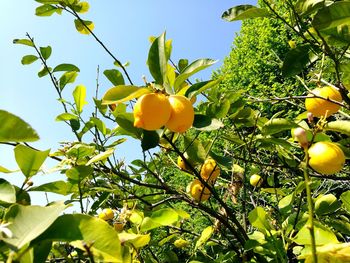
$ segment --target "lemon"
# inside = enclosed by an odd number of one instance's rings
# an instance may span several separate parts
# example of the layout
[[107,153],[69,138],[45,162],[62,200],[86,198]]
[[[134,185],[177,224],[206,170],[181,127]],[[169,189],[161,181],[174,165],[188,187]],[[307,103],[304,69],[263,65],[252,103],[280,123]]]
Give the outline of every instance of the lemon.
[[115,222],[113,225],[114,229],[118,232],[121,232],[123,230],[124,226],[124,224],[120,222]]
[[314,144],[310,147],[308,151],[309,157],[309,164],[312,169],[319,173],[329,175],[334,174],[340,171],[343,167],[345,163],[345,156],[341,148],[335,144],[331,142],[327,142],[323,141],[324,142],[318,142]]
[[[327,116],[327,117],[335,113],[339,110],[341,106],[332,102],[319,98],[306,98],[305,101],[305,106],[308,112],[311,112],[315,117]],[[316,88],[311,92],[314,94],[320,97],[333,100],[335,101],[342,102],[342,97],[339,91],[336,89],[330,86],[326,86],[322,88]],[[313,95],[312,94],[308,95],[308,96],[312,97]]]
[[207,188],[205,188],[203,184],[197,179],[196,179],[191,183],[189,191],[191,196],[198,202],[204,201],[208,200],[211,194],[210,190]]
[[203,179],[207,181],[211,184],[215,183],[216,180],[220,174],[220,169],[212,158],[207,158],[201,168],[200,174]]
[[152,130],[156,130],[161,128],[170,118],[171,110],[170,104],[168,98],[164,94],[158,93],[150,93],[143,95],[139,98],[134,106],[134,126],[140,128],[151,131]]
[[110,220],[114,218],[114,213],[112,209],[108,208],[104,209],[103,210],[98,216],[100,219],[108,221],[106,220]]
[[194,111],[193,106],[190,100],[184,96],[180,95],[172,95],[170,96],[169,97],[169,101],[171,108],[171,114],[169,119],[165,125],[167,128],[173,132],[177,132],[182,133],[184,132],[192,126],[194,119]]
[[177,164],[180,168],[182,170],[186,171],[190,171],[190,169],[183,159],[181,158],[183,157],[179,156],[178,155]]
[[191,244],[190,243],[190,242],[181,238],[178,239],[173,242],[175,243],[173,243],[176,248],[183,248]]
[[250,184],[254,187],[260,187],[263,182],[263,180],[260,175],[256,174],[253,174],[250,178]]

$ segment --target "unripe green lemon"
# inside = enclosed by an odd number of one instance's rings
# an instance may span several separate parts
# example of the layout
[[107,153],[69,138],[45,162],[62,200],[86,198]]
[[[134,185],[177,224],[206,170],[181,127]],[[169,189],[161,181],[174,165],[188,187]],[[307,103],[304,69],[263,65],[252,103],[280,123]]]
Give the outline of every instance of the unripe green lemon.
[[250,184],[254,187],[260,187],[263,182],[263,180],[260,175],[256,174],[253,174],[250,178]]
[[310,147],[308,151],[309,157],[309,164],[312,169],[319,173],[327,175],[331,175],[336,173],[340,171],[343,167],[345,163],[345,156],[341,148],[334,143],[325,141],[315,143]]
[[167,123],[170,117],[171,109],[169,101],[166,95],[159,93],[151,93],[143,95],[139,98],[134,106],[134,112],[133,110],[134,118],[134,126],[140,128],[151,131],[159,129]]
[[[322,99],[323,98],[324,98],[333,100],[338,102],[342,102],[342,97],[339,91],[336,89],[330,86],[326,86],[322,88],[316,88],[311,92],[314,94],[322,98],[307,98],[305,100],[305,106],[308,112],[310,112],[315,116],[317,117],[326,116],[328,117],[335,113],[339,110],[341,106],[330,101],[329,101]],[[311,96],[315,96],[311,94],[307,96],[313,97]]]

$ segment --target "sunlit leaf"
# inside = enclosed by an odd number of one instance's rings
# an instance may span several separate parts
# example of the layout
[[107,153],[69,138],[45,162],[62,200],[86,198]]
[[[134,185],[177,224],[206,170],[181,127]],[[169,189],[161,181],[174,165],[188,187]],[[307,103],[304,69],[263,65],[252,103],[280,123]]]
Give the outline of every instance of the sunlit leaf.
[[71,71],[80,72],[80,69],[76,66],[72,64],[60,64],[56,66],[53,70],[53,72],[66,71]]
[[56,13],[60,14],[62,10],[52,5],[49,4],[45,4],[36,8],[35,13],[38,16],[51,16],[52,14]]
[[89,32],[94,30],[94,23],[91,21],[86,20],[80,21],[79,19],[75,19],[74,21],[75,25],[76,28],[79,33],[84,34],[89,34],[91,33]]
[[170,208],[165,208],[156,211],[152,213],[151,217],[145,217],[143,221],[141,227],[141,231],[146,231],[162,226],[172,225],[174,223],[179,219],[178,213],[174,210]]
[[73,96],[78,113],[81,113],[83,109],[84,105],[88,104],[87,103],[86,98],[86,87],[83,85],[77,85],[73,92]]
[[106,160],[108,157],[114,153],[114,148],[111,148],[109,149],[104,152],[102,152],[90,159],[86,164],[87,166],[93,163]]
[[185,68],[183,70],[181,74],[177,76],[177,77],[175,80],[174,87],[176,91],[177,91],[182,83],[191,76],[196,73],[212,65],[217,62],[217,61],[210,59],[199,59],[193,62]]
[[78,186],[75,184],[71,184],[70,182],[60,181],[53,181],[55,182],[50,182],[39,186],[35,186],[30,188],[29,191],[36,191],[49,192],[62,195],[68,195],[70,194],[78,191]]
[[144,94],[150,93],[152,91],[148,88],[142,88],[135,86],[131,86],[119,85],[108,90],[104,95],[102,99],[102,104],[112,104],[125,102],[135,98],[137,98],[143,95]]
[[51,69],[49,66],[48,68],[44,66],[43,66],[39,72],[38,73],[38,77],[40,78],[45,76],[49,74],[51,70]]
[[350,136],[350,121],[343,120],[339,120],[337,121],[332,121],[327,123],[324,128],[326,130],[337,132]]
[[[319,223],[315,222],[314,225],[314,231],[316,244],[317,246],[321,245],[325,245],[331,243],[338,243],[338,241],[336,235],[329,229]],[[310,229],[308,225],[308,223],[306,223],[300,230],[296,236],[294,240],[297,244],[302,245],[311,245],[311,240]]]
[[63,113],[59,115],[58,115],[55,120],[58,121],[67,121],[75,119],[78,120],[78,116],[75,115],[70,113]]
[[269,231],[272,229],[268,216],[263,207],[257,207],[251,211],[248,216],[249,221],[252,225],[253,226],[257,228],[261,231],[266,232],[264,231]]
[[59,86],[62,91],[63,89],[67,84],[72,83],[73,83],[78,75],[78,73],[74,71],[70,72],[66,72],[60,77],[59,82]]
[[24,56],[21,60],[21,63],[24,65],[28,65],[38,60],[38,57],[34,55],[28,55]]
[[14,39],[13,42],[13,44],[20,44],[29,46],[34,47],[34,45],[32,41],[28,39]]
[[118,235],[121,242],[125,243],[125,242],[130,244],[134,247],[136,248],[140,248],[145,246],[148,245],[151,239],[151,238],[150,234],[146,234],[144,235],[140,234],[136,234],[132,233],[123,232],[119,234]]
[[239,5],[229,9],[222,14],[222,18],[228,21],[232,21],[248,19],[253,18],[261,17],[265,17],[269,16],[269,14],[268,10],[262,8],[258,8],[254,6],[250,5]]
[[8,229],[12,232],[13,236],[12,238],[4,238],[3,240],[7,243],[16,248],[20,248],[37,237],[45,231],[58,217],[66,207],[63,203],[55,203],[51,205],[46,207],[36,206],[24,206],[16,204],[10,207],[8,211],[5,216],[6,222],[10,223]]
[[263,125],[262,130],[262,131],[265,135],[269,135],[277,133],[283,131],[298,127],[299,126],[295,123],[289,120],[280,118],[273,118]]
[[91,216],[80,214],[68,214],[60,216],[42,235],[32,242],[36,243],[44,240],[61,241],[70,242],[71,245],[80,249],[84,250],[84,243],[89,245],[91,252],[95,259],[95,262],[116,262],[123,263],[122,259],[121,244],[117,232],[105,221]]
[[50,57],[52,52],[52,48],[49,46],[45,47],[40,47],[40,52],[43,58],[46,60]]
[[18,117],[4,110],[0,110],[0,124],[1,122],[0,131],[0,142],[30,142],[35,141],[39,139],[39,137],[35,130],[27,123]]
[[14,187],[8,182],[4,179],[0,178],[0,202],[9,203],[15,203],[16,201],[16,191]]
[[167,65],[167,61],[168,59],[166,54],[165,39],[165,31],[162,35],[155,39],[151,45],[149,52],[148,57],[147,63],[151,74],[155,80],[157,84],[163,85],[161,84],[163,84],[166,77]]
[[209,226],[205,228],[202,232],[200,236],[195,245],[195,250],[197,249],[203,245],[207,242],[214,232],[214,230],[213,226]]
[[19,144],[14,148],[15,156],[16,161],[22,172],[26,177],[30,177],[36,174],[48,156],[50,150],[45,151],[41,151],[35,150],[27,146]]
[[220,120],[213,118],[211,118],[206,115],[196,114],[195,117],[193,124],[194,125],[192,126],[198,130],[204,131],[208,131],[217,130],[223,127],[224,127],[224,125]]
[[321,30],[329,28],[336,27],[342,24],[349,24],[350,22],[350,2],[346,1],[339,1],[341,2],[336,2],[330,5],[318,10],[312,22],[313,27],[319,30]]
[[125,83],[123,76],[119,70],[115,69],[111,69],[109,70],[105,70],[103,73],[107,78],[114,86],[122,85],[126,84]]

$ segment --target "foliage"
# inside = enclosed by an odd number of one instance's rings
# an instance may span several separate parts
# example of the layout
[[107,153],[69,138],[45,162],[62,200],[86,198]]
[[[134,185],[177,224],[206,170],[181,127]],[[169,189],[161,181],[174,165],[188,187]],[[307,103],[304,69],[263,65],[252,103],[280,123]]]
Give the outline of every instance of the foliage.
[[[0,129],[0,142],[14,146],[16,164],[25,177],[20,187],[0,179],[1,236],[1,260],[8,262],[88,262],[318,262],[349,262],[350,216],[350,190],[347,164],[337,175],[323,175],[311,169],[308,148],[317,141],[334,141],[349,159],[350,153],[348,149],[350,125],[348,111],[350,106],[347,88],[349,77],[348,61],[350,1],[262,1],[260,7],[246,5],[234,7],[223,13],[223,18],[229,21],[244,19],[242,31],[235,41],[233,49],[223,68],[214,74],[213,80],[192,83],[189,78],[213,64],[214,60],[206,58],[192,62],[182,59],[176,64],[171,61],[172,45],[164,33],[158,37],[152,37],[147,63],[154,81],[137,84],[132,81],[127,70],[95,34],[93,22],[80,17],[89,10],[89,3],[77,0],[35,0],[40,4],[36,10],[37,16],[49,16],[66,12],[73,16],[76,29],[79,33],[92,35],[112,57],[119,68],[105,69],[104,74],[112,86],[103,96],[97,93],[90,116],[85,85],[77,85],[68,97],[62,94],[73,84],[80,71],[78,66],[65,63],[50,66],[51,46],[37,46],[30,34],[24,39],[16,39],[13,43],[24,45],[32,52],[21,59],[23,65],[40,62],[45,66],[37,73],[40,78],[46,76],[51,80],[64,111],[55,118],[67,124],[77,140],[65,143],[55,152],[39,150],[27,143],[40,139],[33,128],[18,117],[6,111],[0,111],[0,116],[4,124]],[[203,99],[195,105],[195,118],[191,129],[182,133],[175,133],[165,128],[148,131],[135,127],[132,107],[140,96],[154,92],[183,95],[189,99],[202,94]],[[342,110],[332,116],[316,117],[306,113],[301,103],[312,88],[326,84],[338,88],[343,98]],[[118,145],[125,142],[129,136],[139,140],[143,149],[144,158],[127,164],[115,158]],[[66,180],[34,186],[30,179],[40,174],[42,165],[48,157],[58,161],[55,169],[66,176]],[[31,205],[30,191],[52,192],[65,196],[65,203],[51,203],[44,207]],[[188,193],[188,185],[194,181],[209,192],[209,200],[194,198]],[[201,174],[202,166],[209,161],[220,174],[216,181],[209,180]],[[80,206],[80,213],[62,214],[70,202]],[[262,177],[262,184],[249,185],[250,177]],[[181,157],[187,170],[181,170],[175,161]],[[111,209],[108,216],[97,216],[105,208]],[[303,128],[304,132],[294,137],[295,128]],[[9,169],[0,166],[1,173],[12,173]]]

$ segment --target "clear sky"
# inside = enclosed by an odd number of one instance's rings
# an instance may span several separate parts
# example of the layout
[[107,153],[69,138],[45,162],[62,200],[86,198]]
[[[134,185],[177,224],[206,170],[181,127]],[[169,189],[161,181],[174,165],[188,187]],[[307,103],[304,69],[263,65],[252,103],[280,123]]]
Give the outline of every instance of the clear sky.
[[[64,94],[65,98],[72,100],[71,94],[76,84],[84,84],[88,90],[88,101],[91,106],[96,84],[96,69],[100,65],[100,95],[112,86],[102,75],[103,70],[113,68],[113,61],[90,36],[79,34],[75,29],[72,16],[65,14],[48,17],[38,17],[34,15],[35,9],[39,4],[33,0],[20,1],[2,0],[0,12],[0,108],[16,114],[32,125],[42,139],[32,145],[42,150],[55,149],[59,146],[58,142],[75,140],[65,123],[55,122],[55,117],[64,111],[57,101],[57,95],[48,77],[38,79],[37,72],[41,68],[40,61],[24,67],[20,62],[23,55],[33,54],[32,48],[11,44],[14,38],[25,38],[26,31],[33,37],[38,46],[51,46],[53,51],[48,63],[52,66],[62,63],[72,63],[78,66],[81,71],[74,85],[66,86]],[[200,58],[210,58],[220,60],[215,66],[194,76],[205,80],[209,79],[212,71],[222,65],[224,59],[229,53],[233,39],[241,24],[240,22],[229,23],[222,20],[220,15],[227,9],[238,4],[256,4],[254,0],[182,0],[174,1],[152,0],[90,0],[90,12],[81,16],[85,19],[94,21],[95,25],[94,31],[120,61],[129,63],[128,72],[136,85],[143,85],[142,75],[149,76],[146,63],[149,46],[148,38],[153,35],[157,36],[166,30],[168,38],[173,39],[172,59],[177,62],[181,58],[186,58],[190,61]],[[130,160],[140,155],[141,149],[138,143],[130,142],[117,149],[117,157]],[[0,146],[0,165],[13,169],[16,168],[13,152],[10,147]],[[41,175],[34,180],[35,185],[58,179],[58,175]],[[0,174],[0,176],[18,185],[23,181],[24,176]],[[54,162],[48,162],[46,166],[53,166]],[[37,199],[43,195],[35,195]]]

